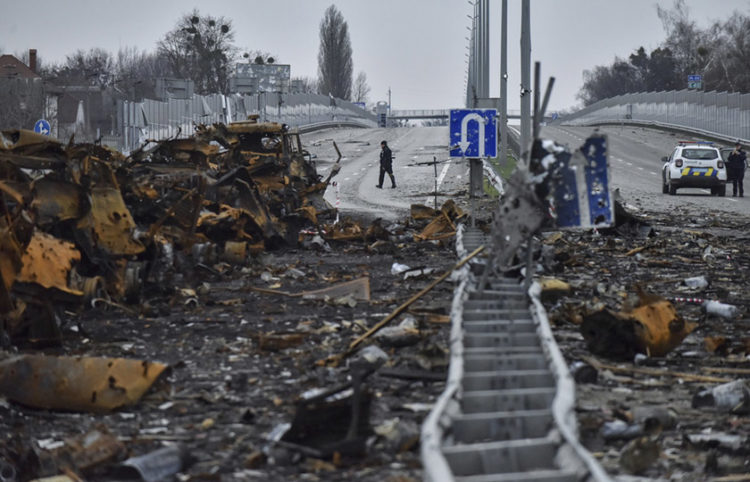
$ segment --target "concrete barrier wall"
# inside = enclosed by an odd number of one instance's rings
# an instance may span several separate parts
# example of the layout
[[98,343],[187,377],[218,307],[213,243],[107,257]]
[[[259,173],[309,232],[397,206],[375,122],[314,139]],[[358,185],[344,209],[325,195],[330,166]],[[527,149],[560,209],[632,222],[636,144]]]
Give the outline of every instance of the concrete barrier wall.
[[557,120],[550,124],[579,125],[588,125],[614,123],[650,125],[692,132],[730,142],[739,139],[745,142],[750,142],[750,94],[680,90],[682,91],[651,92],[628,94],[602,100],[579,111]]

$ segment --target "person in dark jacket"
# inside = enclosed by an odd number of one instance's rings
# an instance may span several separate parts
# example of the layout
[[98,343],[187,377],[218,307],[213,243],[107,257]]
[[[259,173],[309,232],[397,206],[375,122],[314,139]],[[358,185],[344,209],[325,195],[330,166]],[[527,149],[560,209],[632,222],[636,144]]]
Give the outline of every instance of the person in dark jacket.
[[746,154],[742,149],[740,142],[738,141],[735,146],[735,149],[731,152],[727,158],[727,168],[729,181],[731,180],[733,188],[733,196],[737,196],[739,191],[739,197],[744,197],[743,181],[746,164]]
[[388,173],[392,184],[391,188],[396,188],[396,183],[392,168],[392,153],[385,140],[381,141],[381,150],[379,162],[380,164],[379,183],[375,186],[382,189],[385,173]]

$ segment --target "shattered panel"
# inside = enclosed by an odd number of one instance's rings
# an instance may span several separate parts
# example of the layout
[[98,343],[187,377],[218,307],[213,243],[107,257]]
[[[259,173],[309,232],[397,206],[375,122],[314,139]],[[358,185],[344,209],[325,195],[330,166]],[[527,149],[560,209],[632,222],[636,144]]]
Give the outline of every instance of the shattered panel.
[[42,232],[36,232],[24,252],[22,259],[23,268],[16,278],[16,282],[23,283],[35,284],[45,288],[53,288],[80,297],[83,293],[69,287],[69,275],[73,266],[81,260],[81,254],[72,243],[57,238]]
[[111,188],[93,188],[90,193],[91,199],[91,211],[79,224],[79,228],[85,229],[89,227],[95,245],[112,255],[136,255],[144,252],[144,246],[132,238],[136,225],[118,190]]

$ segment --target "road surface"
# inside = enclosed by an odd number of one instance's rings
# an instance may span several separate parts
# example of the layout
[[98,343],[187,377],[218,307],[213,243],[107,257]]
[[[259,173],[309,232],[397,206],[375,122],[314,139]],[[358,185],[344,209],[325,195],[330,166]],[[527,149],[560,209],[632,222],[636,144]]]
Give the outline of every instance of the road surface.
[[625,126],[607,126],[596,128],[588,127],[548,126],[543,128],[541,133],[544,138],[552,139],[573,149],[583,144],[583,140],[596,130],[608,136],[610,148],[610,165],[613,188],[618,189],[624,200],[634,205],[665,213],[671,212],[677,207],[687,208],[694,207],[698,210],[721,211],[746,214],[750,208],[750,198],[732,198],[731,184],[727,188],[728,197],[711,197],[709,189],[685,188],[678,190],[675,196],[662,193],[661,159],[669,154],[680,139],[691,140],[695,139],[682,135],[639,127]]
[[[304,146],[315,156],[316,166],[319,174],[327,176],[337,156],[333,144],[334,140],[342,153],[341,170],[335,178],[337,186],[329,187],[324,198],[333,206],[337,205],[343,214],[352,213],[365,214],[390,220],[394,220],[408,215],[411,205],[415,203],[434,207],[435,184],[438,184],[438,207],[449,197],[466,196],[468,184],[468,161],[451,160],[448,154],[448,127],[415,127],[393,129],[341,129],[320,131],[303,135]],[[383,189],[378,189],[380,142],[386,140],[394,155],[393,169],[397,184],[397,189],[390,189],[390,181],[386,175]],[[419,165],[438,160],[437,173],[434,165]]]

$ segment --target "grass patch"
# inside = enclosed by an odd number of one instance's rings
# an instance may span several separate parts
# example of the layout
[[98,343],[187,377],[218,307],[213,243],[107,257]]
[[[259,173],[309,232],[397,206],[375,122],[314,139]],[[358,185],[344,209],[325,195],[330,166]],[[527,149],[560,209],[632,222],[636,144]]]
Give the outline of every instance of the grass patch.
[[[503,167],[497,158],[490,158],[488,160],[495,172],[504,180],[508,180],[515,169],[517,164],[517,161],[512,152],[508,150],[507,161]],[[484,192],[491,197],[498,197],[499,195],[498,191],[491,185],[487,179],[484,179]]]

